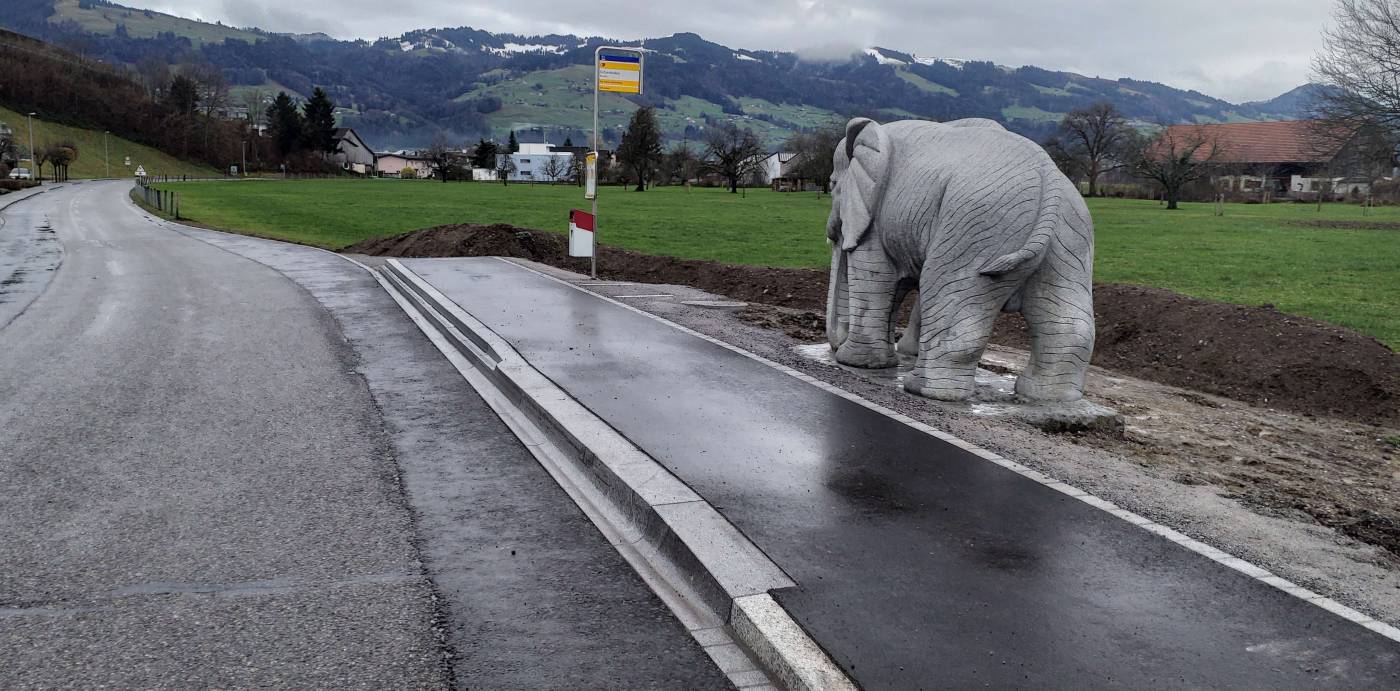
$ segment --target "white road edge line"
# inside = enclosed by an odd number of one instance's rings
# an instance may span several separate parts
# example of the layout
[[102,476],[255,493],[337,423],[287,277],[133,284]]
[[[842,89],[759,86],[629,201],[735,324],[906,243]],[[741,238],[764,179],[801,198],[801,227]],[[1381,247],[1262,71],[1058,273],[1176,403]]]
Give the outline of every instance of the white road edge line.
[[1227,567],[1285,592],[1395,641],[1400,642],[1400,629],[1294,583],[1250,562],[1239,558],[1070,485],[1053,479],[1044,474],[969,443],[954,436],[789,367],[767,359],[746,350],[588,289],[508,258],[495,258],[587,294],[592,295],[749,358],[907,425],[1097,508]]

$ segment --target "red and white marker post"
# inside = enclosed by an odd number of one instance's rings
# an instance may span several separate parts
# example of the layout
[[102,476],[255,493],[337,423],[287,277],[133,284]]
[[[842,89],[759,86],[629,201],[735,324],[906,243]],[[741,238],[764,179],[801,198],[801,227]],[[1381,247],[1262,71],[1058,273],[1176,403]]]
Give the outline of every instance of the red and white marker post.
[[[594,257],[594,239],[595,223],[593,214],[580,210],[571,210],[569,218],[569,257]],[[596,268],[593,277],[596,278]]]

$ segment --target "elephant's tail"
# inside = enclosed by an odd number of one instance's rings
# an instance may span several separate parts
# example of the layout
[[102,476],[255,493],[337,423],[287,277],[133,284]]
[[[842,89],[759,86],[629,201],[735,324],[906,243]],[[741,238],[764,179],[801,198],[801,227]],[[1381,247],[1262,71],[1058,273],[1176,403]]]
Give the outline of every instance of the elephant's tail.
[[1040,175],[1041,179],[1041,194],[1039,214],[1032,232],[1026,243],[1020,250],[997,257],[982,267],[980,271],[981,275],[996,276],[1003,275],[1024,267],[1036,267],[1042,261],[1061,222],[1061,207],[1063,190],[1050,179],[1042,168]]

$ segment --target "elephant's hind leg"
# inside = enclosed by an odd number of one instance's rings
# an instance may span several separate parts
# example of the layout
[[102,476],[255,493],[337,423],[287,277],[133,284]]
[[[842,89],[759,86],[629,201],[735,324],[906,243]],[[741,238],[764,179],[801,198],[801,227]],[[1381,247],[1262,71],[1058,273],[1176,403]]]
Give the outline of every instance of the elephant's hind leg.
[[924,277],[921,286],[935,286],[932,291],[920,290],[919,356],[915,366],[905,377],[904,388],[910,393],[939,400],[955,401],[968,399],[975,393],[977,365],[991,333],[1001,306],[1009,296],[1010,286],[999,285],[981,277],[968,278],[939,286],[937,277]]
[[1086,280],[1072,280],[1046,266],[1041,276],[1033,277],[1027,286],[1022,310],[1031,334],[1031,357],[1028,365],[1016,382],[1016,393],[1026,398],[1044,401],[1073,401],[1082,398],[1085,375],[1091,358],[1095,335],[1091,288]]

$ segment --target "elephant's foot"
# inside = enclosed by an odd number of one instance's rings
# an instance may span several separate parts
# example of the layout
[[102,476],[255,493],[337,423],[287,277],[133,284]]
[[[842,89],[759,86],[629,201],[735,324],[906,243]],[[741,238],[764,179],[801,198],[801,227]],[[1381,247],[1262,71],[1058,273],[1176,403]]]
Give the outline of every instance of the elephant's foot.
[[870,369],[878,369],[898,366],[898,360],[892,346],[886,344],[882,347],[858,345],[848,340],[835,351],[835,358],[837,362],[854,367]]
[[1064,382],[1062,377],[1060,381],[1046,381],[1026,371],[1021,374],[1016,381],[1015,390],[1018,396],[1031,401],[1042,402],[1073,402],[1083,398],[1082,385]]
[[929,376],[932,368],[917,366],[903,377],[903,386],[905,391],[912,394],[936,400],[953,402],[966,401],[975,394],[975,369],[969,369],[965,372],[944,368],[937,368],[938,377]]

